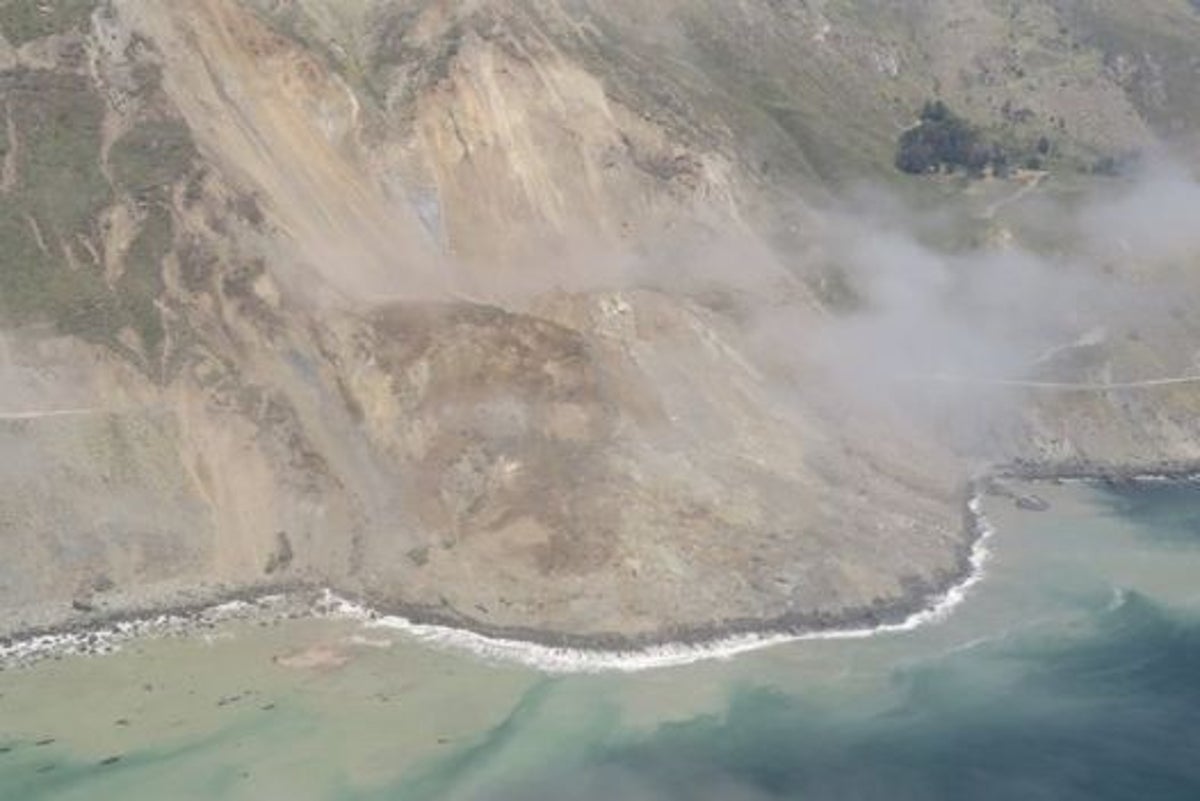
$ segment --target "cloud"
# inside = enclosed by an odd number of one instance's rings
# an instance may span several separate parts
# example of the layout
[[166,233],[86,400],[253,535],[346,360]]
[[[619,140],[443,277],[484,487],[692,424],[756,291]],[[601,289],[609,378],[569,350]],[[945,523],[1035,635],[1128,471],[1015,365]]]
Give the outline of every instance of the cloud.
[[1200,184],[1181,167],[1167,163],[1154,163],[1135,181],[1119,187],[1117,191],[1094,200],[1083,209],[1078,218],[1078,231],[1092,254],[1155,263],[1194,256],[1200,248]]
[[[857,298],[849,310],[815,319],[789,307],[761,307],[755,321],[756,350],[775,364],[785,363],[794,376],[794,391],[811,394],[819,376],[852,402],[899,412],[959,447],[978,447],[988,433],[1021,415],[1025,389],[1011,384],[1027,381],[1085,381],[1124,378],[1167,364],[1120,361],[1121,342],[1158,330],[1142,344],[1164,354],[1183,345],[1166,327],[1167,310],[1195,291],[1195,279],[1186,267],[1200,250],[1200,184],[1179,167],[1160,163],[1131,179],[1094,181],[1086,194],[1049,191],[1029,194],[993,218],[979,200],[975,216],[946,208],[918,212],[889,192],[860,189],[829,210],[799,269],[812,274],[820,269],[839,274]],[[1067,357],[1087,351],[1092,361]]]

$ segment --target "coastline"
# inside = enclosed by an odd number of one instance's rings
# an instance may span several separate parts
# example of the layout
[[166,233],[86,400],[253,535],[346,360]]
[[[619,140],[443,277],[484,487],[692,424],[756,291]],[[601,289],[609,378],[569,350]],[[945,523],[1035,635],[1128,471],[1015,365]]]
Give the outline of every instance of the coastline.
[[219,624],[236,620],[250,620],[263,623],[308,617],[317,590],[309,585],[293,584],[265,584],[215,591],[192,592],[159,602],[150,601],[136,602],[101,612],[79,613],[60,622],[17,629],[0,635],[0,670],[28,666],[44,660],[71,655],[96,656],[113,653],[124,643],[142,638],[186,636],[213,629]]
[[790,613],[773,618],[723,620],[704,625],[666,627],[651,634],[632,636],[614,633],[580,635],[523,627],[497,627],[427,606],[383,602],[308,583],[261,585],[215,593],[203,598],[81,616],[62,624],[21,630],[0,637],[0,669],[27,666],[62,655],[100,655],[113,652],[126,642],[146,637],[187,636],[228,621],[247,620],[265,625],[286,619],[319,618],[359,621],[367,627],[391,629],[433,647],[459,651],[490,661],[521,665],[548,673],[631,672],[726,658],[790,642],[832,639],[857,639],[912,630],[946,618],[984,577],[993,530],[981,507],[995,480],[1124,482],[1186,480],[1200,477],[1200,463],[1162,462],[1149,469],[1126,469],[1083,462],[1039,463],[1020,460],[993,468],[966,483],[963,505],[963,540],[954,572],[939,576],[933,585],[912,586],[898,599],[836,614]]
[[[893,603],[837,615],[789,614],[772,619],[724,621],[701,627],[678,628],[642,637],[618,635],[568,635],[531,629],[457,626],[398,613],[389,615],[329,593],[325,600],[333,616],[362,621],[366,626],[400,631],[411,638],[434,647],[464,652],[488,661],[522,665],[551,674],[619,672],[637,672],[723,659],[783,644],[800,641],[859,639],[911,630],[944,619],[967,597],[968,591],[984,577],[984,566],[990,555],[987,545],[994,532],[981,511],[983,493],[977,492],[968,497],[964,516],[969,518],[972,537],[961,579],[934,596],[917,593]],[[917,604],[913,597],[920,594],[925,602]]]
[[633,636],[617,634],[573,635],[527,627],[515,628],[491,626],[421,605],[379,603],[378,607],[363,598],[345,597],[336,590],[305,583],[239,588],[177,603],[152,604],[80,616],[60,624],[19,630],[0,637],[0,669],[30,666],[44,660],[69,655],[103,655],[116,651],[124,643],[143,638],[186,636],[235,620],[268,623],[285,619],[320,618],[358,621],[369,627],[393,629],[432,646],[464,652],[489,661],[519,664],[548,673],[635,671],[725,658],[787,642],[817,639],[851,639],[909,630],[944,617],[964,598],[967,590],[981,579],[991,530],[981,512],[982,486],[974,480],[967,485],[963,506],[964,540],[954,575],[940,576],[936,586],[913,586],[902,599],[836,615],[795,613],[771,619],[738,619],[691,627],[668,627],[652,634]]
[[1004,479],[1028,481],[1081,481],[1114,484],[1130,483],[1142,481],[1185,481],[1200,478],[1200,461],[1180,460],[1161,460],[1153,464],[1133,468],[1081,459],[1042,462],[1034,460],[1018,459],[994,467],[978,480],[985,483],[993,479]]

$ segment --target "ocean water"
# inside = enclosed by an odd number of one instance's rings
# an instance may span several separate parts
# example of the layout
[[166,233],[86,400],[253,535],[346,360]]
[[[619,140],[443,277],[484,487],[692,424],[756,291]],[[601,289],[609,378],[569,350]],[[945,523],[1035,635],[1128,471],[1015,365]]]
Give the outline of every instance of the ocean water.
[[1050,512],[1025,512],[997,499],[986,506],[996,530],[984,577],[948,618],[916,629],[863,639],[795,641],[728,658],[642,671],[557,675],[419,641],[403,632],[349,620],[303,620],[268,626],[234,623],[188,638],[141,641],[105,658],[66,658],[0,674],[0,800],[287,799],[322,801],[600,801],[658,799],[700,801],[908,801],[912,799],[1200,799],[1200,485],[1147,483],[1115,489],[1076,484],[1033,488],[1053,503]]

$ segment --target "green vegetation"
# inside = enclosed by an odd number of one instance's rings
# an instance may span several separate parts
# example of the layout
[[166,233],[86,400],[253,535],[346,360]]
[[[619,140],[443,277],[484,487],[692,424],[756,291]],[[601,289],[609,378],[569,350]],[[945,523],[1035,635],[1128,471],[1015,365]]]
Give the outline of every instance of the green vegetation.
[[[62,331],[97,340],[109,335],[115,310],[99,265],[92,263],[88,249],[80,245],[92,235],[95,216],[110,200],[110,189],[98,167],[103,113],[101,102],[82,78],[39,71],[10,72],[0,84],[20,145],[16,167],[17,186],[0,200],[0,239],[6,246],[0,250],[0,313],[15,323],[54,322]],[[68,250],[77,263],[68,260]]]
[[20,195],[31,214],[52,230],[47,233],[68,238],[83,231],[95,214],[109,202],[111,190],[100,168],[100,143],[104,112],[101,99],[91,88],[86,78],[68,74],[32,70],[12,73],[0,84],[20,142],[17,170],[20,181]]
[[27,42],[53,34],[85,29],[98,0],[0,0],[0,30],[13,45],[19,46]]
[[1200,34],[1200,18],[1189,9],[1172,3],[1126,3],[1110,1],[1101,3],[1068,3],[1064,14],[1079,37],[1098,53],[1102,62],[1108,69],[1120,71],[1122,89],[1146,121],[1165,139],[1172,141],[1185,131],[1194,131],[1200,120],[1200,81],[1196,81],[1196,43]]
[[197,156],[189,130],[182,122],[167,120],[145,123],[134,128],[119,139],[112,147],[109,154],[109,163],[118,186],[138,198],[143,198],[160,192],[185,175]]
[[907,174],[922,174],[941,171],[953,172],[960,167],[972,175],[982,175],[989,166],[998,172],[1007,172],[1008,157],[998,145],[986,143],[978,131],[963,118],[950,111],[943,101],[928,101],[921,112],[919,125],[905,131],[900,138],[895,160],[896,167]]
[[125,260],[125,269],[116,286],[123,317],[138,333],[148,354],[157,352],[164,337],[161,315],[156,303],[164,288],[162,273],[162,260],[173,247],[174,227],[169,209],[162,204],[151,207],[139,234],[130,247]]
[[926,101],[921,113],[919,123],[901,134],[897,146],[894,162],[897,169],[909,174],[952,173],[961,170],[971,177],[982,177],[989,172],[998,177],[1006,177],[1014,166],[1037,170],[1045,169],[1058,155],[1053,141],[1044,134],[1023,142],[1010,132],[998,139],[986,137],[983,132],[964,118],[951,111],[943,101]]
[[147,358],[160,351],[165,332],[157,301],[163,292],[162,261],[175,242],[170,204],[170,187],[190,170],[195,152],[186,128],[175,122],[155,122],[136,127],[112,147],[109,161],[117,188],[137,198],[143,219],[124,259],[124,268],[114,287],[109,285],[99,255],[103,250],[99,220],[117,196],[102,170],[103,101],[84,77],[26,69],[0,76],[0,100],[9,108],[18,145],[13,189],[0,198],[0,306],[0,318],[10,325],[52,325],[56,330],[129,354],[119,335],[126,328],[137,332]]
[[0,250],[0,312],[7,319],[19,324],[25,324],[56,313],[91,293],[83,281],[76,287],[64,287],[60,268],[55,270],[56,259],[41,247],[36,221],[15,204],[0,197],[0,240],[5,244]]

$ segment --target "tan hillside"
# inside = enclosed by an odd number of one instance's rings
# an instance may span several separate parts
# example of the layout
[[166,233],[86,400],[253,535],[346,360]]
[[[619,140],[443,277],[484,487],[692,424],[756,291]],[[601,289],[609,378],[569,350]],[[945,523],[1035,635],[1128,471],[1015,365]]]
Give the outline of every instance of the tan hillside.
[[[56,621],[79,599],[110,609],[261,585],[328,585],[394,606],[493,630],[643,637],[778,619],[812,625],[917,606],[960,571],[969,539],[961,524],[963,482],[980,462],[1025,456],[1135,465],[1196,457],[1195,388],[1185,383],[1126,398],[1107,394],[1017,397],[1023,411],[968,443],[908,420],[886,391],[856,398],[807,352],[857,292],[823,250],[834,199],[868,178],[926,205],[957,195],[972,237],[1033,237],[1011,198],[1021,183],[904,178],[891,166],[897,138],[927,98],[939,96],[1017,153],[1046,138],[1051,180],[1031,196],[1092,186],[1095,163],[1169,142],[1185,160],[1195,155],[1200,99],[1194,78],[1200,13],[1182,0],[1134,14],[1121,2],[681,2],[318,0],[0,0],[0,101],[8,134],[0,139],[0,441],[0,605],[12,611],[0,631]],[[1186,312],[1111,333],[1087,358],[1045,368],[1062,380],[1187,373],[1196,326]],[[1149,276],[1180,265],[1175,255],[1143,265]]]

